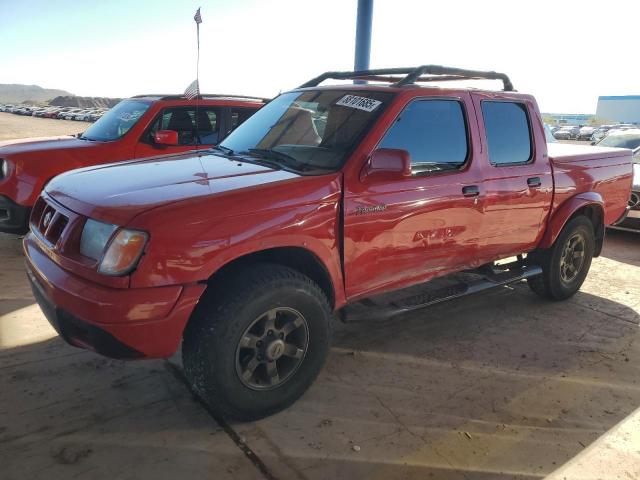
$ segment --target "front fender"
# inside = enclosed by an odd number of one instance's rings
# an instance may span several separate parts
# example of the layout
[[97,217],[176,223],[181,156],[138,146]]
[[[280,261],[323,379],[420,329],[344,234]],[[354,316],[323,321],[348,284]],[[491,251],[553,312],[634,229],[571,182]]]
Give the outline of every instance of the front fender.
[[565,201],[552,215],[548,222],[545,234],[538,248],[545,249],[550,248],[553,244],[568,221],[579,210],[585,207],[592,206],[598,208],[601,214],[600,218],[604,218],[604,202],[601,195],[596,192],[585,192],[576,195]]

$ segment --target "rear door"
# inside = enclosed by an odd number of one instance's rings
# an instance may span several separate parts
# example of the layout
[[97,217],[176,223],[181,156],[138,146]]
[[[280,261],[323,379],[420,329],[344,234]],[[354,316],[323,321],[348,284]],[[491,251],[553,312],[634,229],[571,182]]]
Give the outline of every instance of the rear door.
[[[201,147],[209,148],[219,142],[220,128],[224,108],[215,106],[199,106],[196,113],[195,105],[183,106],[166,107],[159,112],[140,138],[136,148],[135,158],[141,158],[151,156],[183,152]],[[178,132],[178,145],[172,146],[157,145],[154,140],[154,135],[159,130],[172,130]]]
[[477,131],[470,95],[465,94],[437,97],[415,98],[407,103],[380,141],[378,148],[404,149],[410,153],[412,161],[412,177],[381,181],[350,179],[345,186],[344,215],[344,259],[347,296],[351,298],[409,285],[449,271],[473,264],[477,254],[477,244],[482,228],[483,194],[480,187],[482,177],[475,153],[479,150]]
[[498,98],[490,94],[472,93],[474,104],[479,120],[479,126],[484,146],[484,172],[483,189],[485,194],[484,225],[480,245],[481,256],[487,260],[506,257],[529,251],[535,248],[542,236],[544,228],[544,221],[550,209],[553,195],[553,180],[541,123],[538,119],[537,109],[532,101],[517,96],[512,99]]

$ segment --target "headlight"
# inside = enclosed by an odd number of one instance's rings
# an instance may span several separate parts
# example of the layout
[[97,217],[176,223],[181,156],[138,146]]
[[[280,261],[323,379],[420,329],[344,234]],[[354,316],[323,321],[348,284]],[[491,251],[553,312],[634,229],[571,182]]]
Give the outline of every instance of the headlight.
[[0,178],[6,178],[8,175],[9,166],[7,160],[3,159],[0,159]]
[[99,262],[98,272],[106,275],[117,276],[129,274],[137,265],[149,236],[144,232],[134,230],[122,229],[118,230],[118,226],[88,219],[85,224],[81,237],[80,246],[80,253]]
[[108,242],[112,235],[118,227],[116,225],[108,224],[90,219],[88,219],[85,224],[81,237],[80,246],[80,253],[85,256],[94,260],[100,260],[106,247]]

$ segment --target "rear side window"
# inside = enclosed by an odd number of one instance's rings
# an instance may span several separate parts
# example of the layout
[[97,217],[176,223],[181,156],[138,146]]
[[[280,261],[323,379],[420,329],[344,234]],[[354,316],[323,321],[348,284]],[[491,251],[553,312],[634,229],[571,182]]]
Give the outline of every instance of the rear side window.
[[496,165],[522,164],[530,161],[532,156],[532,149],[529,123],[527,113],[524,105],[517,103],[507,102],[482,101],[482,110],[488,146],[488,154],[491,164]]
[[380,148],[391,148],[407,150],[411,156],[413,173],[433,173],[460,168],[466,161],[468,154],[468,147],[466,125],[463,109],[459,101],[453,100],[419,100],[409,104],[399,116],[380,144]]

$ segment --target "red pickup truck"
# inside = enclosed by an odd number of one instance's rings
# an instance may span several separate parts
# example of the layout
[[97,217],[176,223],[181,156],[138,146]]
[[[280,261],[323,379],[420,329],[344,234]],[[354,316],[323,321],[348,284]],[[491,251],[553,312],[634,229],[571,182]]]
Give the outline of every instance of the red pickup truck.
[[[549,151],[535,99],[513,91],[507,75],[425,65],[415,69],[390,69],[359,72],[330,72],[272,100],[214,149],[78,170],[58,176],[48,184],[31,215],[31,233],[23,239],[28,272],[37,302],[62,337],[70,344],[116,358],[169,357],[182,343],[183,368],[195,392],[215,410],[238,419],[255,419],[275,412],[294,402],[314,380],[327,356],[334,313],[342,317],[394,314],[525,278],[533,291],[545,298],[560,300],[574,295],[585,279],[593,257],[601,253],[606,227],[625,217],[632,176],[630,150],[560,145]],[[430,81],[468,79],[502,79],[504,92],[426,86]],[[379,82],[375,84],[318,86],[328,78]]]
[[[209,148],[220,141],[234,128],[263,106],[265,99],[222,95],[204,95],[196,99],[189,100],[179,95],[140,95],[120,102],[84,132],[76,136],[15,140],[0,143],[0,232],[21,234],[28,230],[29,213],[45,184],[60,173],[81,167],[164,154],[182,152],[204,147]],[[199,109],[196,117],[195,109],[197,104]]]

